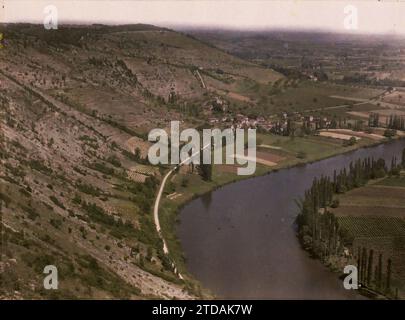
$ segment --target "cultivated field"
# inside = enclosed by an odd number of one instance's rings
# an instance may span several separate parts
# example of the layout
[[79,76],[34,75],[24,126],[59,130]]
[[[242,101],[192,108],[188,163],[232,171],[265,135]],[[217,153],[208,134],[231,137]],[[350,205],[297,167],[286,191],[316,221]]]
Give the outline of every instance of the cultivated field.
[[[367,263],[372,265],[366,269],[371,276],[370,286],[379,287],[378,291],[393,296],[403,297],[405,293],[405,271],[404,267],[405,247],[405,177],[388,177],[370,183],[363,187],[357,188],[339,196],[340,205],[331,211],[338,217],[339,226],[346,235],[347,244],[351,250],[352,257],[356,262],[360,258],[359,253],[364,252],[369,255]],[[388,262],[390,258],[392,271],[390,290],[385,289],[387,285],[386,279],[388,271]],[[383,274],[382,283],[378,278],[378,274]],[[380,258],[382,270],[378,270]],[[373,256],[369,257],[372,250]]]
[[353,135],[349,135],[341,133],[330,131],[321,131],[319,134],[320,136],[329,137],[336,139],[344,140],[348,141],[349,140],[353,137],[357,140],[360,140],[360,138]]

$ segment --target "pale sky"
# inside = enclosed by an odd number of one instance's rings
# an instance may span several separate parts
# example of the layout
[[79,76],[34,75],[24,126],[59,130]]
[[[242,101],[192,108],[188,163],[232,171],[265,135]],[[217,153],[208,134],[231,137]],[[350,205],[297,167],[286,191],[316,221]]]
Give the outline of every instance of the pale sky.
[[378,1],[374,0],[352,1],[337,1],[321,0],[315,1],[299,0],[291,1],[221,0],[200,1],[188,0],[179,1],[167,0],[159,1],[121,0],[0,0],[5,6],[4,12],[0,12],[0,18],[5,22],[31,22],[42,23],[45,16],[43,10],[48,5],[55,5],[58,10],[59,23],[104,23],[108,24],[146,23],[161,26],[179,26],[183,25],[201,27],[220,27],[242,29],[269,29],[276,28],[315,29],[332,30],[342,32],[348,31],[344,26],[344,20],[347,15],[344,11],[345,6],[353,5],[357,8],[358,16],[358,29],[349,32],[370,33],[392,33],[405,34],[405,0],[397,1]]

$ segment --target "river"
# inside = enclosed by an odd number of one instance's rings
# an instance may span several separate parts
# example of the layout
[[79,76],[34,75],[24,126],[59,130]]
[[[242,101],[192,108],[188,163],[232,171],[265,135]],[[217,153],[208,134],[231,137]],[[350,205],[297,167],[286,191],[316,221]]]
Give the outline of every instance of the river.
[[302,197],[305,190],[309,188],[314,178],[322,175],[332,175],[334,169],[340,170],[356,159],[365,157],[384,158],[389,166],[393,155],[400,159],[405,143],[404,138],[373,147],[361,149],[306,165],[280,170],[263,176],[245,180],[228,185],[194,200],[187,204],[180,213],[180,223],[177,229],[177,233],[187,260],[187,267],[190,273],[219,298],[232,299],[358,299],[363,297],[353,291],[345,290],[337,275],[329,271],[320,261],[310,258],[307,252],[301,249],[295,233],[294,220],[298,212],[295,200]]

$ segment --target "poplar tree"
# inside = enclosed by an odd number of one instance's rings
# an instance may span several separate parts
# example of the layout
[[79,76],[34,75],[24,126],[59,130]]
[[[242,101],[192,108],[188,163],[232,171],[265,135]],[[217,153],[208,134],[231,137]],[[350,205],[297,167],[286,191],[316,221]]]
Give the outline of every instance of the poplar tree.
[[404,147],[402,154],[402,168],[404,168],[405,170],[405,149]]
[[392,262],[391,259],[388,259],[387,263],[387,267],[386,282],[386,291],[389,292],[391,284],[391,282],[392,264],[391,266]]
[[373,251],[372,248],[369,252],[368,268],[367,275],[367,286],[370,286],[372,278],[373,264]]
[[379,254],[378,270],[377,283],[377,288],[380,289],[382,288],[382,254]]

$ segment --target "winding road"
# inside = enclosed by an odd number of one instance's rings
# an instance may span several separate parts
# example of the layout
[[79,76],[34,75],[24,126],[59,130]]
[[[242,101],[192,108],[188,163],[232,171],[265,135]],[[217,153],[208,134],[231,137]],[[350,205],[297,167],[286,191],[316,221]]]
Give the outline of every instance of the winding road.
[[[156,229],[157,232],[163,243],[163,250],[164,254],[168,256],[169,252],[167,244],[161,232],[161,228],[159,218],[159,206],[160,202],[167,180],[172,173],[178,168],[189,161],[190,160],[197,155],[203,150],[211,145],[212,144],[207,144],[200,150],[194,153],[189,157],[184,160],[179,164],[169,171],[164,177],[160,186],[159,191],[156,198],[154,206],[154,221]],[[172,266],[175,274],[180,278],[178,279],[183,279],[182,275],[179,273],[174,263],[175,262],[172,262]]]

